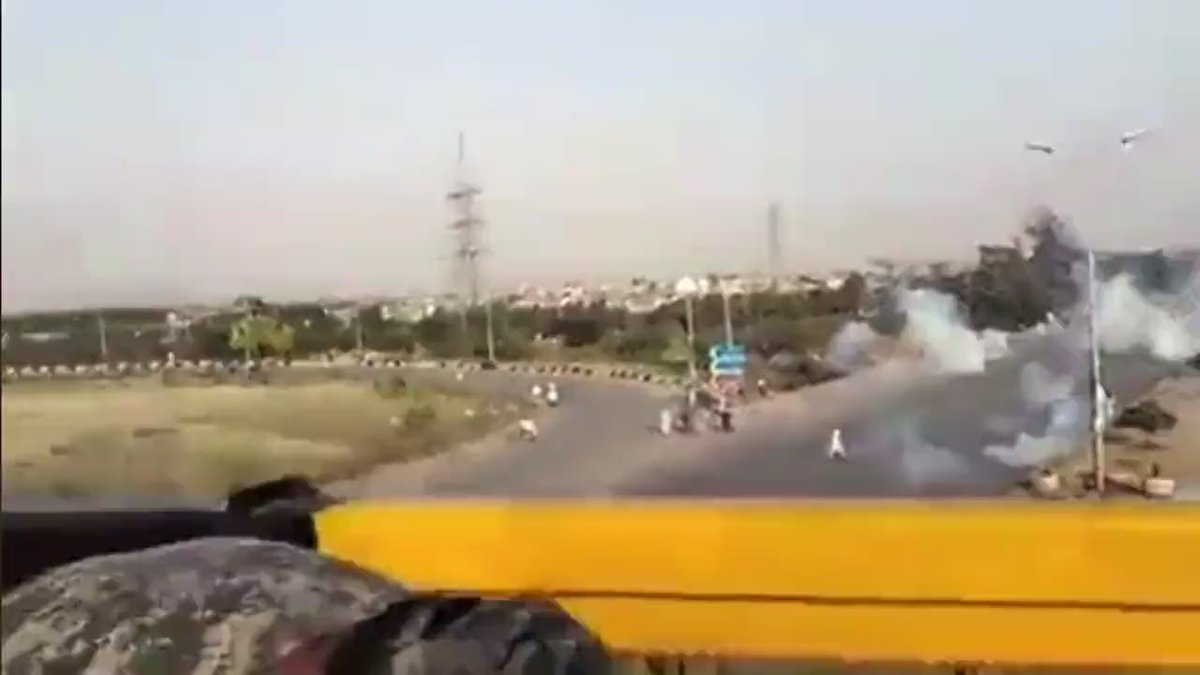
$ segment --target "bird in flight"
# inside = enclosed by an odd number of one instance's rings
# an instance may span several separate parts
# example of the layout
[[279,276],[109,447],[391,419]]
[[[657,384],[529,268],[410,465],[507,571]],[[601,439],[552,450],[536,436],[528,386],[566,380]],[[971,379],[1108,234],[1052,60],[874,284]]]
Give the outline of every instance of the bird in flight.
[[1043,143],[1027,142],[1025,148],[1032,151],[1041,152],[1048,155],[1054,154],[1055,150],[1052,146]]

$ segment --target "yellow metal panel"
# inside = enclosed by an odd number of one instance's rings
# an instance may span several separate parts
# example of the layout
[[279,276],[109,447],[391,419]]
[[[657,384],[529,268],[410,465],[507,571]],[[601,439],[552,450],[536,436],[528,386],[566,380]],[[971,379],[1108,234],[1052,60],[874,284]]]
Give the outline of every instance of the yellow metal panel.
[[975,659],[1035,662],[1200,663],[1200,641],[1182,636],[1200,634],[1200,504],[973,502],[572,501],[568,502],[463,502],[357,503],[335,507],[317,515],[319,548],[419,588],[511,595],[553,596],[615,649],[643,652],[716,653],[751,656],[833,656],[862,659]]
[[1195,665],[1200,663],[1200,651],[1195,636],[1200,635],[1200,612],[1146,613],[1081,609],[996,608],[992,607],[836,606],[798,603],[661,601],[617,598],[578,598],[559,601],[562,606],[602,638],[617,653],[685,655],[708,654],[728,657],[842,659],[858,661],[919,662],[972,662],[1051,665]]

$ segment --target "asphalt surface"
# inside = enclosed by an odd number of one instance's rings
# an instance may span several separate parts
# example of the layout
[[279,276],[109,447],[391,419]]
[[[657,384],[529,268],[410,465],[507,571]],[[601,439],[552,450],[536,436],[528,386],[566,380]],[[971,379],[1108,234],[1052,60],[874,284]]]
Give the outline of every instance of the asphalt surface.
[[[1055,362],[1051,346],[1039,345],[1015,357],[991,362],[984,373],[949,377],[910,376],[910,383],[882,396],[863,396],[858,388],[842,393],[835,409],[806,410],[803,405],[781,404],[731,437],[720,439],[721,448],[693,466],[677,466],[640,476],[619,487],[623,495],[689,497],[893,497],[987,497],[1008,494],[1017,482],[1028,476],[1029,468],[1008,466],[985,455],[987,446],[1013,446],[1022,430],[1034,438],[1044,436],[1048,420],[1043,409],[1032,409],[1022,398],[1022,372],[1030,362]],[[1179,366],[1140,356],[1122,356],[1105,359],[1105,382],[1118,401],[1132,401],[1148,393],[1161,379],[1180,372]],[[834,428],[841,428],[848,458],[844,463],[828,459],[827,444]],[[1084,401],[1086,380],[1081,377],[1073,391]],[[1081,440],[1086,432],[1086,412],[1075,426]]]
[[469,371],[458,382],[451,373],[433,370],[413,374],[495,395],[528,397],[532,385],[556,382],[562,402],[555,408],[542,407],[537,419],[539,438],[534,442],[520,439],[513,429],[477,443],[416,462],[380,467],[362,476],[327,487],[336,495],[351,497],[478,496],[546,497],[605,494],[608,488],[655,459],[653,428],[660,410],[671,402],[671,391],[645,384],[616,380],[517,374],[500,371]]
[[[738,414],[736,433],[706,432],[665,438],[655,433],[659,411],[672,401],[670,391],[640,383],[569,376],[556,377],[563,403],[539,416],[540,438],[535,442],[520,440],[514,432],[498,434],[473,445],[415,462],[379,467],[359,477],[325,486],[338,496],[363,498],[684,496],[693,497],[878,497],[993,496],[1007,493],[1028,469],[1008,467],[983,455],[984,446],[1012,444],[1014,426],[1039,435],[1047,422],[1021,403],[1021,370],[1033,360],[1077,372],[1084,365],[1057,353],[1052,340],[1036,338],[1017,342],[1017,355],[990,363],[985,374],[937,377],[903,365],[881,368],[751,405]],[[358,379],[402,376],[412,384],[431,382],[505,398],[526,396],[533,382],[546,383],[551,377],[494,371],[455,372],[429,368],[377,369],[339,367],[343,376]],[[1106,380],[1121,402],[1135,399],[1178,368],[1149,358],[1131,356],[1106,360]],[[831,430],[840,426],[851,458],[845,463],[830,461],[824,454]],[[64,508],[61,501],[4,495],[4,509]],[[108,508],[164,507],[132,498],[104,501]],[[316,368],[281,371],[280,378],[328,377]]]

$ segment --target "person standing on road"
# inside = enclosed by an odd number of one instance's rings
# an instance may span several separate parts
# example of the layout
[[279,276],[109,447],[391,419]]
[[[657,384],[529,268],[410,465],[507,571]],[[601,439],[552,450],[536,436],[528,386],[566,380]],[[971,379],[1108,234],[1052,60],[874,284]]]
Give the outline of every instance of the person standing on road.
[[840,428],[835,428],[832,432],[828,447],[828,455],[830,459],[842,460],[846,460],[846,451],[842,439],[842,432]]
[[670,408],[664,408],[660,411],[659,428],[661,435],[665,436],[669,436],[671,433],[673,422],[673,417]]
[[757,390],[760,397],[765,399],[769,394],[769,389],[766,380],[763,378],[759,378],[756,383]]
[[732,408],[728,396],[723,396],[718,400],[717,409],[717,413],[719,418],[721,430],[726,433],[730,433],[733,431],[732,414]]
[[1101,413],[1101,424],[1103,428],[1109,428],[1116,421],[1117,413],[1117,402],[1114,396],[1110,393],[1106,387],[1100,386],[1098,390],[1098,396]]
[[557,406],[559,402],[559,393],[556,385],[554,382],[550,382],[547,386],[546,395],[546,402],[552,407]]
[[534,383],[531,388],[531,398],[536,402],[541,400],[543,391],[540,383]]

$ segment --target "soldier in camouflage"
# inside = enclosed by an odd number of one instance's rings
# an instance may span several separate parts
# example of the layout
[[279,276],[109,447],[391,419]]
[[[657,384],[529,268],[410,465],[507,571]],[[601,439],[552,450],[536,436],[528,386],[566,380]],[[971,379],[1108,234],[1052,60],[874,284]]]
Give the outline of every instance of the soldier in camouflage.
[[611,665],[600,644],[582,627],[559,609],[537,603],[409,595],[404,589],[379,576],[290,545],[249,539],[209,538],[132,553],[91,558],[53,570],[12,590],[2,599],[3,674],[20,675],[92,674],[235,675],[278,673],[282,675],[438,673],[609,673]]

